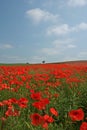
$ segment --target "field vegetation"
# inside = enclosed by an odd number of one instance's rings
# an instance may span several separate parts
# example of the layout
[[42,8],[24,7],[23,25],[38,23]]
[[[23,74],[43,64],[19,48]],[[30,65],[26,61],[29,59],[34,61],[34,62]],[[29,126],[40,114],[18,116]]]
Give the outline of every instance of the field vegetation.
[[32,65],[28,64],[22,65],[0,65],[0,130],[87,130],[87,63],[76,63],[72,64],[66,63],[62,63],[58,64],[40,64]]

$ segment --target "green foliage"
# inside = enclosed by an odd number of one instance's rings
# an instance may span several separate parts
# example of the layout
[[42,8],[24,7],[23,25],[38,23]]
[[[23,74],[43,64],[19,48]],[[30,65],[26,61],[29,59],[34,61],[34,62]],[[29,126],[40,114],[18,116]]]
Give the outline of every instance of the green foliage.
[[[74,109],[82,108],[85,114],[83,121],[86,121],[87,115],[87,84],[86,80],[84,83],[80,83],[78,82],[75,86],[75,83],[68,84],[64,78],[58,79],[53,76],[55,75],[50,75],[49,73],[49,78],[46,82],[43,80],[38,80],[38,82],[36,81],[34,76],[35,76],[36,72],[35,73],[33,69],[28,73],[31,75],[33,75],[33,76],[29,82],[29,84],[31,88],[27,89],[26,86],[26,82],[25,80],[24,84],[19,87],[18,91],[14,92],[10,90],[6,89],[0,90],[0,102],[4,100],[9,100],[7,99],[14,98],[19,99],[22,97],[23,97],[27,98],[29,102],[28,103],[26,108],[20,108],[15,104],[13,105],[16,109],[20,111],[20,116],[10,116],[5,120],[7,121],[2,121],[1,118],[5,116],[5,113],[7,109],[7,106],[0,106],[0,130],[46,130],[40,126],[34,126],[31,124],[31,120],[30,115],[35,112],[40,114],[41,115],[47,114],[51,116],[51,115],[50,108],[52,107],[56,109],[57,112],[58,110],[58,115],[57,117],[53,115],[52,116],[54,118],[54,122],[53,123],[49,123],[48,128],[50,130],[79,130],[82,121],[75,121],[73,122],[70,118],[68,114],[71,110],[76,110]],[[49,98],[50,103],[46,106],[45,110],[38,110],[32,106],[32,103],[35,102],[30,96],[31,94],[30,90],[32,89],[37,92],[41,92],[43,98]],[[56,81],[60,81],[61,83],[61,84],[55,87],[52,86]],[[16,88],[16,84],[9,86],[12,88]],[[58,97],[53,96],[58,93]],[[47,83],[50,83],[51,85],[47,86]],[[45,74],[42,72],[40,72],[41,75]],[[9,83],[6,81],[4,80],[4,83]],[[19,75],[19,79],[21,82],[21,79]],[[77,76],[82,77],[77,74]],[[48,93],[47,95],[45,92],[45,91]]]

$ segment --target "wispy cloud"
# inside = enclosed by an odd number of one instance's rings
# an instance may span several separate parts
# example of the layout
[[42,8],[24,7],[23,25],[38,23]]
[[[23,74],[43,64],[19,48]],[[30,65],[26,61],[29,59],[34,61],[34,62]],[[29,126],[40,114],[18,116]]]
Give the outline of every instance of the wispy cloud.
[[53,22],[57,21],[58,17],[59,19],[59,15],[55,15],[45,10],[43,10],[39,8],[34,8],[36,9],[33,9],[26,11],[27,17],[33,20],[33,22],[37,24],[43,21],[46,21],[44,22],[49,21]]
[[64,7],[65,1],[66,0],[55,0],[55,3],[54,0],[46,0],[43,4],[44,7],[49,8],[54,8],[52,7],[57,8],[59,8]]
[[44,53],[46,55],[55,55],[60,53],[60,51],[58,51],[55,47],[53,48],[44,48],[42,49],[42,53]]
[[48,28],[47,30],[47,34],[50,35],[52,34],[57,35],[64,35],[70,32],[70,26],[69,28],[68,24],[61,24],[63,25],[53,26]]
[[79,53],[78,56],[78,57],[82,58],[85,57],[86,59],[87,55],[87,51],[83,51]]
[[83,31],[87,30],[87,23],[82,22],[82,23],[79,24],[75,26],[70,26],[67,24],[63,24],[50,27],[47,29],[47,35],[52,35],[50,34],[59,35],[64,35],[68,34],[72,32],[76,32]]
[[87,30],[87,23],[81,22],[83,23],[78,24],[75,28],[74,26],[75,30],[76,31],[84,30],[82,31]]
[[0,49],[10,49],[14,47],[10,44],[0,44]]
[[65,56],[63,59],[63,61],[70,61],[81,60],[77,57],[79,56],[74,55],[76,56],[72,55],[74,56],[70,55],[67,55],[69,56]]
[[14,63],[17,62],[15,63],[22,62],[27,62],[26,58],[20,57],[21,56],[11,55],[7,55],[3,54],[5,55],[0,55],[0,62],[4,62],[2,63],[6,62],[4,63],[8,62],[10,63]]
[[71,6],[75,7],[80,6],[80,7],[83,6],[87,5],[87,0],[68,0],[68,5]]
[[29,61],[32,63],[42,63],[43,60],[46,60],[46,57],[44,56],[32,56],[32,59]]
[[64,39],[62,40],[55,40],[51,43],[51,47],[49,48],[50,47],[46,48],[44,48],[40,51],[46,55],[53,55],[62,54],[65,50],[70,49],[76,48],[76,46],[74,43],[73,45],[74,39]]
[[76,45],[72,44],[70,44],[66,46],[68,47],[66,48],[76,48]]
[[87,51],[80,51],[82,52],[78,52],[75,54],[71,55],[71,54],[67,56],[65,55],[64,59],[62,60],[66,61],[70,61],[74,60],[72,61],[77,60],[87,60]]

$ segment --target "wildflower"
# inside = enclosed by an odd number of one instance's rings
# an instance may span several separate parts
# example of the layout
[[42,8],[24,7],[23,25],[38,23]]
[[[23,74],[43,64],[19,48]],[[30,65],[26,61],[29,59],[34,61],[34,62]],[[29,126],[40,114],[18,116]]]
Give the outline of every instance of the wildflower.
[[30,117],[33,125],[38,126],[38,125],[42,125],[43,123],[43,118],[40,114],[36,113],[35,113],[30,116]]
[[20,108],[26,108],[27,106],[28,100],[25,98],[20,98],[18,101],[18,106],[19,104]]
[[58,112],[54,109],[56,108],[50,108],[50,111],[53,115],[58,116]]
[[54,122],[54,118],[53,120],[52,116],[50,116],[46,114],[45,116],[44,114],[44,118],[45,122],[50,123]]
[[53,120],[52,116],[50,116],[47,114],[46,114],[43,116],[44,120],[42,127],[46,129],[44,130],[48,130],[48,125],[49,123],[53,123],[54,122],[54,118]]
[[40,110],[45,109],[45,104],[42,103],[44,102],[37,101],[39,102],[35,102],[31,105]]
[[3,102],[0,102],[0,106],[4,106]]
[[35,92],[37,93],[32,93],[31,96],[32,99],[35,100],[39,100],[43,97],[41,97],[41,93],[39,92]]
[[80,130],[87,130],[87,122],[83,122],[80,127]]
[[82,109],[81,108],[76,110],[71,110],[69,113],[69,117],[70,117],[72,121],[78,121],[83,120],[84,116],[84,113]]
[[8,106],[8,109],[5,113],[5,114],[7,117],[10,116],[19,116],[20,114],[21,113],[17,110],[12,107],[14,106],[10,106],[9,108]]
[[5,121],[6,121],[6,118],[5,117],[1,117],[0,120]]
[[32,105],[38,109],[40,110],[45,109],[46,105],[49,104],[49,100],[46,98],[42,99],[40,101],[36,102],[35,101]]

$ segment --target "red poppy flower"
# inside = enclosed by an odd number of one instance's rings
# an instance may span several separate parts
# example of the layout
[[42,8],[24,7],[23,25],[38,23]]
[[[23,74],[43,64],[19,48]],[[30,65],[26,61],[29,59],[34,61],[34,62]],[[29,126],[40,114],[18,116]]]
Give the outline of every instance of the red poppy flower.
[[39,102],[34,102],[32,105],[36,108],[40,110],[45,109],[45,104],[43,102],[37,101]]
[[83,120],[84,116],[84,113],[82,109],[81,108],[76,110],[71,110],[69,113],[69,117],[70,117],[72,121],[78,121]]
[[20,114],[20,112],[19,111],[15,109],[11,106],[12,107],[8,107],[8,109],[5,113],[5,114],[7,117],[10,116],[19,116]]
[[0,102],[0,106],[4,106],[3,102]]
[[83,122],[80,127],[80,130],[87,130],[87,122]]
[[52,123],[54,120],[52,117],[46,114],[45,116],[44,114],[44,118],[45,122],[50,123]]
[[50,108],[50,111],[53,115],[58,116],[58,112],[54,109],[56,108]]
[[48,98],[44,98],[40,100],[44,105],[50,104],[49,103],[49,99]]
[[44,120],[43,119],[43,118],[40,114],[36,113],[35,113],[30,116],[30,117],[32,121],[32,124],[36,126],[41,125],[42,125]]
[[25,98],[20,98],[18,101],[18,106],[19,104],[20,108],[26,108],[27,106],[28,100]]
[[41,126],[46,130],[48,130],[48,123],[46,122]]
[[39,100],[43,97],[41,97],[41,93],[39,92],[35,92],[37,93],[32,93],[31,96],[32,99],[35,100]]
[[42,99],[40,101],[36,102],[35,101],[32,105],[38,109],[40,110],[45,109],[46,105],[49,104],[49,100],[46,98]]
[[31,89],[30,92],[33,93],[34,93],[34,89]]
[[12,104],[11,101],[7,100],[3,100],[3,104],[9,106],[13,105]]
[[8,101],[12,103],[13,104],[14,104],[18,103],[17,99],[13,98],[10,98]]

